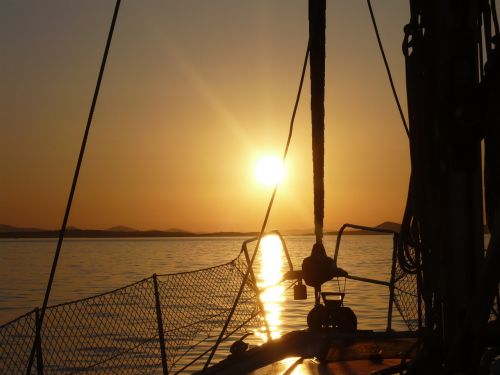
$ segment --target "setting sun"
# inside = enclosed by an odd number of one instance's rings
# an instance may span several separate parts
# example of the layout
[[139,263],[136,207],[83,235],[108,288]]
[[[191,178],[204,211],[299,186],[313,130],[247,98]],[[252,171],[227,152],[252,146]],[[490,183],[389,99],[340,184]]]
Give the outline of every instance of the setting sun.
[[283,181],[286,172],[285,167],[281,159],[275,156],[264,156],[257,160],[255,167],[255,176],[258,182],[268,186],[273,186]]

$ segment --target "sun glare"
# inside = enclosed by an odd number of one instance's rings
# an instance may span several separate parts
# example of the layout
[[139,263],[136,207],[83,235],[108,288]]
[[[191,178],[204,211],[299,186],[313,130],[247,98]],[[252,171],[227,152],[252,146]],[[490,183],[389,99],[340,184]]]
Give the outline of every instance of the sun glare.
[[[284,300],[284,289],[283,285],[275,285],[281,280],[283,263],[282,258],[282,247],[281,240],[276,235],[271,235],[263,238],[261,244],[260,258],[259,287],[265,290],[259,295],[264,307],[267,322],[273,339],[281,337],[281,328],[282,322],[281,318],[282,304]],[[264,342],[267,341],[267,336],[264,328],[258,334]]]
[[264,156],[257,160],[255,167],[255,176],[258,182],[268,186],[273,186],[283,181],[285,174],[285,168],[283,163],[281,159],[277,157],[273,156]]

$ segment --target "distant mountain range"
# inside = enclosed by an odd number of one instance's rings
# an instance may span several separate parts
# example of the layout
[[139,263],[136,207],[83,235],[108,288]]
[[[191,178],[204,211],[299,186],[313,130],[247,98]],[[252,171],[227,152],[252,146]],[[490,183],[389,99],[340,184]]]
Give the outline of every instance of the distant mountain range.
[[130,227],[124,226],[118,225],[120,226],[116,226],[106,229],[106,231],[115,232],[136,232],[139,230]]
[[35,228],[20,228],[8,225],[2,224],[0,224],[0,233],[19,232],[36,232],[43,231],[43,229]]
[[[222,237],[245,236],[255,236],[257,232],[224,232],[196,233],[176,228],[171,228],[164,230],[139,230],[129,227],[121,225],[102,230],[94,229],[82,229],[72,226],[68,226],[66,230],[66,237],[108,238],[119,237]],[[23,228],[4,224],[0,224],[0,238],[55,238],[59,236],[59,230],[49,230],[37,228]]]
[[[198,233],[192,232],[177,228],[171,228],[164,230],[140,230],[126,226],[118,225],[103,230],[93,229],[83,229],[72,226],[68,226],[66,232],[66,237],[93,237],[102,238],[125,237],[225,237],[244,236],[249,237],[258,235],[258,232],[220,232]],[[25,228],[2,224],[0,224],[0,238],[51,238],[58,237],[60,231],[56,230],[49,230],[37,228]],[[281,232],[285,235],[312,235],[314,230],[292,230]],[[400,224],[390,222],[385,222],[376,227],[397,230],[398,232]],[[358,231],[350,231],[346,230],[345,234],[373,234],[372,232]],[[336,231],[330,231],[325,234],[336,234]]]
[[[257,232],[218,232],[200,233],[192,232],[177,228],[171,228],[164,230],[138,230],[130,227],[119,225],[104,230],[92,229],[82,229],[70,226],[66,228],[66,237],[102,238],[125,237],[193,237],[252,237],[257,235]],[[55,238],[59,236],[59,230],[49,230],[37,228],[22,228],[4,224],[0,224],[0,238]],[[401,225],[395,222],[385,221],[374,228],[393,230],[399,232]],[[383,235],[383,233],[379,233],[363,230],[356,230],[346,229],[344,235]],[[294,230],[286,231],[282,231],[282,235],[313,235],[313,230]],[[339,231],[324,231],[328,235],[335,235]],[[484,231],[488,233],[486,226]]]

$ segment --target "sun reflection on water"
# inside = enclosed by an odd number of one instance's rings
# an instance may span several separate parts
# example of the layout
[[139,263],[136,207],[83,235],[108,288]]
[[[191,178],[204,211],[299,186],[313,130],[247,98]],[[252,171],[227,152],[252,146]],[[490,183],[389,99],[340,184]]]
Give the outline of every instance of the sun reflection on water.
[[[273,285],[280,281],[283,275],[282,268],[283,264],[282,253],[283,255],[281,239],[275,235],[269,235],[262,239],[260,247],[260,268],[257,276],[259,289],[265,288],[259,296],[263,304],[266,318],[272,338],[279,338],[281,334],[282,319],[281,321],[282,304],[284,300],[284,286],[280,285]],[[265,342],[267,340],[266,328],[262,327],[261,331],[256,334]]]

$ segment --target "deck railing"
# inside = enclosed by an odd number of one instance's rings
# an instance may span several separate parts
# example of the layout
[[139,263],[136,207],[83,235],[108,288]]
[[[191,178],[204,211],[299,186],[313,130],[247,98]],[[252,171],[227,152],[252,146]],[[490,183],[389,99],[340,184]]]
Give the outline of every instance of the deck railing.
[[[125,374],[154,373],[173,374],[201,369],[202,359],[213,355],[217,348],[228,349],[227,342],[237,340],[244,334],[258,330],[269,333],[253,270],[248,268],[250,257],[246,246],[257,239],[253,238],[243,242],[239,256],[226,264],[195,271],[164,275],[155,275],[107,293],[49,307],[46,312],[42,331],[38,327],[39,313],[36,309],[0,327],[0,374],[25,374],[33,343],[37,343],[34,353],[34,364],[30,374],[75,373],[94,373]],[[337,261],[343,230],[352,228],[393,234],[393,248],[391,277],[388,282],[350,275],[348,278],[389,287],[387,330],[391,329],[394,303],[410,330],[416,330],[421,327],[419,294],[416,276],[404,272],[398,265],[397,251],[399,245],[397,232],[346,224],[339,231],[334,257]],[[268,233],[280,236],[289,269],[288,274],[300,277],[301,271],[295,271],[284,239],[278,231]],[[243,285],[243,292],[236,305],[234,298]]]
[[[166,374],[197,370],[197,360],[211,350],[232,306],[233,298],[240,286],[247,266],[245,256],[241,255],[227,264],[197,271],[165,275],[155,275],[111,292],[49,307],[46,312],[44,323],[35,353],[35,361],[31,373],[36,374],[69,373],[105,373],[115,374],[160,373]],[[38,308],[0,327],[0,374],[25,374],[30,353],[37,333]],[[248,282],[222,341],[235,340],[244,333],[260,328],[263,321],[255,286]]]

